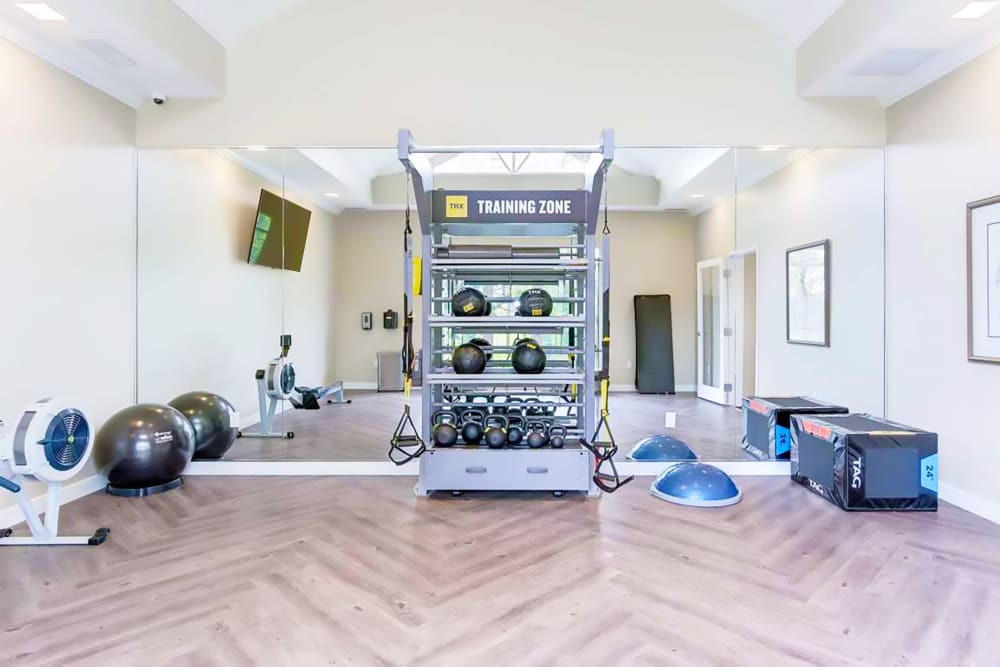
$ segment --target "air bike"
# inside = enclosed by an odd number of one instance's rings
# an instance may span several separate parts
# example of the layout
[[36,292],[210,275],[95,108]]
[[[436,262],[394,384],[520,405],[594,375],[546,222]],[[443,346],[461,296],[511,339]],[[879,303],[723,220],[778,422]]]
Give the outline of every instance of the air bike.
[[293,439],[294,431],[274,431],[274,419],[279,403],[287,400],[296,410],[318,410],[323,399],[328,404],[350,404],[351,400],[344,397],[343,381],[337,381],[325,386],[317,387],[295,386],[296,373],[292,362],[288,356],[292,343],[292,336],[284,333],[280,338],[280,355],[269,361],[264,369],[258,369],[255,374],[255,380],[257,385],[260,420],[257,430],[251,432],[241,431],[237,437]]

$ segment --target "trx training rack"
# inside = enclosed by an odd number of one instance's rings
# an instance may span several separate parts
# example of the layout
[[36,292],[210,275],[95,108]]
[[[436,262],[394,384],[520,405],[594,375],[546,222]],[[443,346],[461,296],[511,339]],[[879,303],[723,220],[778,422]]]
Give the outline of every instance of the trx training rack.
[[[598,242],[601,197],[614,149],[613,131],[605,129],[597,146],[485,146],[441,147],[416,145],[409,130],[399,130],[398,156],[412,182],[420,232],[404,245],[404,304],[417,315],[403,314],[420,329],[423,352],[419,356],[423,386],[419,424],[408,430],[408,408],[393,439],[409,451],[396,462],[420,458],[416,495],[477,490],[579,492],[591,495],[618,487],[595,469],[609,450],[594,437],[602,411],[598,403],[599,381],[607,391],[607,355],[598,354],[606,342],[608,271],[610,236],[605,233]],[[547,153],[571,154],[586,162],[583,188],[562,190],[436,190],[431,165],[435,154],[483,153],[505,155]],[[504,409],[510,399],[547,401],[556,407],[548,419],[567,430],[566,444],[562,449],[522,447],[495,449],[479,446],[434,447],[431,435],[431,417],[438,410],[468,407]],[[453,348],[483,334],[493,342],[493,357],[484,374],[455,374],[449,359]],[[534,375],[515,373],[508,362],[512,340],[523,335],[539,339],[549,358],[544,372]],[[516,317],[511,308],[522,290],[539,286],[553,293],[556,309],[550,317]],[[451,295],[467,284],[487,293],[493,313],[482,317],[455,317],[451,311]],[[501,256],[486,247],[492,242],[512,245],[520,250]],[[403,361],[414,362],[411,350]]]

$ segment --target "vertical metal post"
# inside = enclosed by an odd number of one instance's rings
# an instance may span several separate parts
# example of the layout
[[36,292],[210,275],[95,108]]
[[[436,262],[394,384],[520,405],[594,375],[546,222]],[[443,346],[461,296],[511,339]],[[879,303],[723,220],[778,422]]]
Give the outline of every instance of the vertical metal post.
[[[422,234],[421,289],[422,293],[420,310],[421,346],[423,353],[421,357],[421,372],[424,379],[421,391],[421,437],[428,441],[430,440],[433,392],[430,384],[426,381],[433,367],[433,349],[440,349],[440,343],[433,337],[429,322],[433,312],[432,305],[434,297],[437,293],[437,285],[432,284],[432,274],[431,270],[434,238],[431,234]],[[426,195],[419,193],[418,197]]]

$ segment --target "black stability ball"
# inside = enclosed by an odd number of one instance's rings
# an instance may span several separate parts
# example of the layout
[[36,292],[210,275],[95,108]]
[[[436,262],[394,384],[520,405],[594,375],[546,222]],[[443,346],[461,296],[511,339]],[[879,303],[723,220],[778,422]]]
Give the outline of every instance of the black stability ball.
[[476,289],[471,287],[465,287],[453,295],[451,302],[453,315],[458,316],[484,316],[488,314],[488,303],[486,298],[483,293]]
[[455,348],[452,353],[452,366],[456,373],[461,374],[477,374],[482,373],[487,364],[487,354],[478,346],[470,343],[466,343]]
[[532,288],[522,293],[519,298],[517,311],[518,315],[528,317],[546,317],[552,314],[553,302],[551,297],[545,290],[538,288]]
[[99,473],[108,479],[107,491],[113,495],[132,496],[145,496],[175,488],[181,484],[180,475],[191,460],[195,449],[195,434],[192,425],[180,411],[168,405],[145,403],[127,408],[113,415],[97,432],[93,453],[93,460]]
[[543,372],[546,362],[546,356],[544,351],[536,342],[531,341],[524,342],[516,346],[511,354],[511,363],[515,371],[522,374],[538,374]]
[[195,445],[194,460],[222,458],[235,442],[239,431],[236,411],[233,405],[223,397],[210,392],[196,391],[179,395],[167,404],[182,412],[191,424],[195,435]]
[[481,337],[476,337],[468,341],[468,343],[479,347],[485,352],[487,361],[492,360],[492,345],[490,341]]

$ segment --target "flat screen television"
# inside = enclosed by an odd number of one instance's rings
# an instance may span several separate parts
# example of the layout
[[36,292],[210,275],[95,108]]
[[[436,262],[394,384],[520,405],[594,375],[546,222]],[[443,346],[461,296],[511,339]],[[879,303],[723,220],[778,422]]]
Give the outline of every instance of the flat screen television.
[[311,211],[268,191],[261,189],[248,259],[248,263],[300,272],[310,221]]

